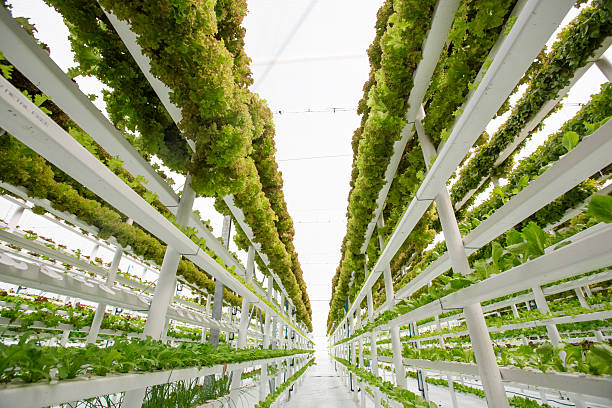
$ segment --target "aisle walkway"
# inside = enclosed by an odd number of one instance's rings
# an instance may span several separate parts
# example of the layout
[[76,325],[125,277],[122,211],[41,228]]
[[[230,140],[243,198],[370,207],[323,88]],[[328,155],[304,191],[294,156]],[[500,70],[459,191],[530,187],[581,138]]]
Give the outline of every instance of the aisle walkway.
[[303,383],[298,386],[296,392],[291,396],[291,400],[284,405],[286,408],[350,408],[359,406],[352,399],[346,388],[342,383],[342,379],[334,369],[333,362],[327,353],[327,349],[315,352],[316,365],[308,369],[305,375]]

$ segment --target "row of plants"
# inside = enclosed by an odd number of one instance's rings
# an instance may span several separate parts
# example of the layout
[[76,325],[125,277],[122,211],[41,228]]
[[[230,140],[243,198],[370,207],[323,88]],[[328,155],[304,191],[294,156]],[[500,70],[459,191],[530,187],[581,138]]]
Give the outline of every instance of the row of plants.
[[[516,3],[515,1],[491,2],[464,1],[460,5],[448,36],[448,40],[442,53],[423,102],[427,114],[423,122],[426,132],[436,146],[445,141],[449,134],[447,130],[461,113],[461,106],[474,88],[473,84],[480,71],[485,71],[492,61],[487,58],[491,49],[500,36],[507,35],[515,19],[508,18]],[[386,221],[384,229],[378,232],[385,240],[389,238],[424,178],[425,165],[419,144],[415,139],[407,145],[387,197],[383,214]],[[394,276],[416,254],[420,254],[434,238],[437,215],[432,206],[419,221],[391,262],[391,269]],[[372,268],[378,257],[370,248],[368,253],[370,261],[368,268]],[[482,137],[475,143],[482,143]],[[378,296],[379,304],[383,298]]]
[[[552,408],[552,406],[544,403],[540,404],[533,399],[517,396],[508,398],[508,402],[511,407],[520,408]],[[455,391],[462,393],[474,395],[484,399],[485,395],[483,390],[479,388],[473,387],[453,381],[452,383]],[[447,380],[430,377],[425,377],[425,382],[438,386],[449,387],[449,381]],[[407,375],[416,378],[416,372],[407,371]]]
[[[64,303],[58,300],[42,296],[14,295],[5,291],[0,291],[0,300],[7,303],[0,311],[0,316],[9,319],[9,323],[18,322],[22,330],[28,329],[35,322],[41,322],[48,328],[54,328],[61,324],[71,325],[75,331],[91,325],[95,312],[94,308],[77,302],[73,303]],[[113,314],[106,312],[99,328],[124,333],[142,333],[146,321],[140,317],[128,313],[120,312]],[[200,342],[203,331],[199,328],[173,324],[168,329],[168,336],[177,339],[187,339]]]
[[[453,275],[451,271],[441,275],[432,281],[430,285],[422,288],[417,291],[410,297],[395,305],[394,310],[388,310],[381,314],[374,320],[370,321],[360,329],[354,331],[345,341],[349,341],[364,333],[369,332],[399,316],[439,299],[451,293],[458,291],[495,274],[501,273],[514,267],[543,255],[546,248],[555,244],[570,236],[596,224],[601,221],[612,220],[612,197],[604,196],[593,197],[589,205],[589,213],[581,214],[585,224],[578,224],[563,234],[547,233],[534,222],[530,223],[520,231],[511,229],[502,236],[504,240],[497,239],[475,254],[478,258],[472,257],[471,262],[474,272],[468,275]],[[500,242],[505,243],[505,249]]]
[[[21,186],[27,189],[28,195],[41,199],[48,199],[57,210],[73,214],[83,222],[99,229],[98,237],[105,240],[112,234],[123,247],[130,246],[134,254],[161,265],[165,251],[165,245],[138,226],[127,224],[123,216],[106,204],[91,192],[85,193],[83,188],[70,177],[49,163],[36,153],[8,134],[3,134],[0,138],[0,154],[6,166],[3,171],[2,181],[17,186]],[[205,289],[211,294],[214,290],[214,283],[206,273],[187,260],[181,260],[178,267],[178,274],[197,286]],[[20,88],[30,89],[34,84],[28,83],[15,69],[8,73],[10,81],[15,81],[14,85]],[[234,304],[241,304],[241,299],[229,291],[226,292],[228,301]],[[58,109],[47,100],[43,102],[53,110]],[[61,116],[60,112],[51,116],[54,120]]]
[[[174,408],[178,407],[195,408],[207,402],[228,394],[230,390],[231,380],[231,375],[224,374],[216,378],[212,376],[206,378],[208,380],[201,384],[198,378],[157,385],[147,388],[143,404],[142,406],[146,408]],[[104,395],[77,401],[59,404],[59,408],[120,408],[123,401],[124,393]]]
[[493,165],[502,151],[514,141],[523,127],[535,116],[545,103],[557,97],[558,92],[568,85],[576,70],[586,64],[591,56],[612,33],[612,9],[607,1],[595,1],[592,6],[584,9],[559,35],[559,39],[554,45],[530,80],[526,91],[513,109],[509,118],[487,143],[480,147],[476,153],[460,172],[458,180],[451,189],[452,202],[459,202],[487,176],[504,174],[512,162],[511,156],[496,170]]
[[[490,197],[482,203],[468,211],[468,206],[463,206],[458,212],[458,217],[463,220],[460,224],[461,235],[466,235],[496,210],[501,207],[513,196],[517,194],[551,165],[579,144],[583,138],[597,130],[612,114],[611,106],[612,88],[609,84],[603,84],[600,92],[592,97],[590,101],[571,119],[565,123],[559,131],[549,136],[545,143],[533,153],[519,162],[517,166],[507,175],[508,183],[494,188]],[[399,289],[424,270],[435,260],[444,253],[445,243],[441,242],[429,251],[421,252],[404,251],[413,247],[416,241],[421,249],[428,244],[436,231],[440,231],[437,218],[431,209],[422,218],[391,263],[392,272],[396,275],[398,270],[407,264],[409,270],[395,286]],[[532,221],[544,227],[560,220],[569,209],[576,208],[600,188],[599,182],[588,179],[555,200],[520,223],[519,228]],[[423,233],[422,228],[430,228]]]
[[[346,301],[350,299],[351,280],[354,271],[362,272],[364,259],[360,252],[367,226],[376,207],[376,199],[385,182],[384,174],[393,152],[393,145],[400,137],[400,132],[406,123],[405,117],[408,107],[407,101],[413,85],[412,77],[422,56],[422,46],[427,34],[432,20],[435,1],[426,1],[403,0],[385,2],[378,14],[377,36],[369,50],[371,69],[370,78],[364,88],[364,99],[359,105],[359,112],[363,114],[361,127],[356,131],[353,140],[354,157],[352,178],[348,201],[347,222],[347,233],[343,241],[341,262],[333,281],[328,328],[340,317]],[[357,283],[363,279],[361,273],[356,273]]]
[[370,371],[352,364],[349,361],[339,357],[331,357],[336,360],[346,367],[349,371],[371,386],[378,388],[383,393],[388,397],[402,404],[406,408],[434,408],[438,407],[435,403],[426,401],[420,396],[408,390],[395,386],[391,382],[385,381],[379,377],[374,375]]
[[269,408],[276,399],[306,371],[311,365],[315,364],[315,359],[313,358],[284,382],[277,387],[276,387],[274,391],[266,396],[266,398],[255,405],[255,408]]
[[[560,343],[556,347],[548,342],[536,346],[531,344],[516,346],[495,346],[494,348],[499,366],[514,366],[522,369],[528,367],[542,371],[571,372],[587,374],[598,376],[612,374],[612,346],[606,343],[593,343],[585,341],[580,344],[572,344]],[[470,347],[440,347],[432,346],[424,348],[416,348],[409,344],[404,344],[402,356],[408,359],[417,359],[435,361],[449,361],[476,364],[474,352]],[[378,348],[377,352],[379,356],[393,357],[392,351],[385,348]],[[364,354],[368,354],[370,350],[364,350]]]
[[[446,140],[449,132],[446,130],[461,113],[460,107],[474,88],[472,84],[480,71],[485,71],[491,62],[487,57],[491,48],[499,37],[508,34],[515,19],[509,19],[509,14],[513,9],[516,2],[512,1],[498,2],[470,2],[466,1],[461,3],[448,36],[448,40],[439,60],[423,103],[427,113],[423,123],[426,131],[436,145]],[[378,232],[385,241],[389,238],[424,178],[425,165],[418,141],[414,140],[407,145],[390,188],[382,215],[385,220],[385,227]],[[432,205],[419,221],[390,262],[393,279],[398,280],[398,273],[409,261],[415,262],[432,240],[439,229],[437,214]],[[370,241],[368,252],[369,263],[368,270],[373,267],[378,258],[375,245]],[[379,305],[385,300],[381,293],[383,282],[379,281],[376,285],[378,295],[375,300],[375,305]],[[408,277],[399,277],[404,282]],[[476,143],[482,143],[481,137]]]
[[[424,125],[433,139],[438,141],[443,125],[436,132],[428,128],[443,123],[449,126],[454,117],[460,114],[459,107],[468,94],[468,84],[475,79],[489,52],[505,26],[515,1],[509,0],[503,2],[484,0],[463,0],[459,7],[424,101],[424,105],[428,113]],[[363,271],[363,258],[360,254],[367,226],[375,209],[377,195],[384,182],[384,173],[391,155],[393,143],[398,140],[407,106],[405,105],[410,89],[402,89],[406,99],[401,99],[403,111],[399,117],[403,120],[394,127],[387,126],[387,131],[391,136],[385,150],[360,148],[365,142],[361,135],[360,147],[356,160],[359,169],[353,190],[349,196],[349,221],[342,251],[343,257],[337,273],[338,278],[333,282],[331,310],[328,325],[329,332],[342,317],[345,300],[358,292],[365,276],[356,272],[356,282],[349,288],[351,271]],[[390,234],[422,181],[425,168],[418,142],[414,137],[406,147],[393,185],[383,215],[386,220],[385,233]],[[422,251],[431,237],[429,222],[425,219],[419,226],[418,233],[413,235],[404,245],[403,252],[409,253]],[[364,179],[361,168],[374,172],[373,182],[363,185],[365,192],[360,189],[360,178]],[[384,105],[397,103],[391,95],[379,93],[373,101]],[[371,263],[377,259],[376,239],[370,239],[368,257]],[[410,31],[411,39],[419,50],[427,31],[417,38],[413,38],[415,29]],[[412,75],[412,70],[394,75]],[[383,140],[383,134],[376,134],[377,140]],[[412,81],[404,80],[404,88]],[[425,26],[422,16],[419,25]],[[370,111],[368,121],[373,115]],[[364,134],[368,128],[363,127]]]
[[[518,162],[504,177],[508,182],[502,186],[496,186],[487,200],[470,210],[465,207],[461,210],[463,221],[461,225],[462,234],[466,235],[481,221],[485,219],[523,189],[557,161],[572,150],[586,137],[594,132],[607,122],[612,115],[612,87],[611,83],[604,83],[601,88],[600,92],[592,96],[591,100],[581,108],[575,116],[563,124],[559,130],[548,137],[546,141],[531,154]],[[589,179],[583,182],[558,198],[552,203],[528,218],[542,226],[548,225],[561,219],[566,209],[574,208],[599,189],[599,183]]]
[[[500,316],[494,315],[490,315],[485,318],[487,327],[495,327],[499,328],[505,325],[511,325],[529,322],[536,322],[539,324],[545,325],[548,320],[560,317],[581,315],[609,310],[612,310],[612,305],[610,295],[608,298],[596,307],[591,309],[580,307],[573,307],[569,304],[567,308],[554,310],[549,314],[544,314],[537,310],[529,310],[521,311],[519,318],[515,317],[511,314],[504,314]],[[444,328],[440,331],[436,330],[423,332],[417,336],[408,337],[401,337],[405,341],[409,340],[413,341],[426,338],[445,335],[467,331],[467,327],[464,322],[450,328]],[[569,325],[575,328],[580,328],[586,331],[592,326],[599,327],[603,327],[610,325],[611,321],[600,320],[592,322],[587,321],[571,323]],[[378,341],[377,344],[390,343],[389,339]],[[554,303],[550,303],[551,310]]]
[[102,348],[90,344],[83,347],[51,347],[38,345],[36,341],[31,341],[28,332],[22,336],[17,344],[11,345],[0,344],[0,383],[31,383],[40,381],[63,380],[79,377],[104,376],[111,374],[142,373],[191,367],[203,368],[216,365],[303,354],[309,351],[294,349],[290,350],[244,349],[237,350],[225,345],[215,348],[207,343],[182,343],[176,348],[151,339],[133,338],[129,340],[118,338],[110,347]]
[[[463,235],[467,234],[506,202],[514,195],[518,194],[530,181],[535,179],[550,165],[572,149],[585,137],[599,128],[611,116],[610,101],[612,87],[605,83],[600,93],[593,96],[590,102],[583,107],[574,118],[565,123],[560,131],[550,136],[546,142],[531,155],[521,161],[508,177],[509,183],[501,187],[495,187],[490,198],[468,212],[465,205],[458,213],[463,220],[459,226]],[[568,210],[579,206],[600,188],[599,182],[588,179],[520,223],[519,227],[533,221],[542,227],[550,225],[562,218]],[[390,264],[394,275],[401,267],[409,270],[395,285],[398,290],[424,270],[434,261],[444,253],[445,243],[441,242],[430,250],[419,253],[406,252],[401,249]],[[421,234],[419,227],[426,225],[439,231],[439,226],[433,225],[438,222],[437,217],[426,214],[419,222],[402,248],[404,248],[418,236],[427,239],[426,234]],[[376,304],[380,304],[382,295],[379,293]],[[429,229],[429,233],[432,237],[435,230]]]
[[173,408],[177,407],[192,408],[196,408],[209,401],[215,400],[229,393],[232,379],[230,374],[223,374],[218,377],[212,376],[208,377],[201,385],[198,378],[157,385],[147,388],[142,408]]
[[[310,317],[303,300],[308,296],[300,290],[305,286],[297,263],[293,264],[288,250],[280,239],[274,220],[287,217],[288,213],[276,214],[264,192],[253,155],[253,142],[264,137],[269,144],[270,137],[264,135],[264,126],[271,126],[271,115],[265,103],[246,88],[251,82],[248,60],[243,50],[244,29],[239,25],[246,12],[246,2],[231,1],[204,6],[185,0],[182,8],[152,7],[135,3],[128,5],[112,1],[102,2],[102,6],[116,14],[120,19],[129,21],[144,54],[151,58],[151,72],[172,89],[171,99],[182,111],[182,120],[179,127],[175,125],[95,0],[87,3],[59,0],[48,0],[64,17],[70,30],[72,46],[80,66],[72,71],[71,75],[93,75],[113,89],[104,95],[112,121],[123,131],[127,138],[146,153],[159,155],[171,169],[192,176],[192,186],[198,195],[221,197],[234,192],[237,205],[242,209],[259,242],[298,308],[298,317],[309,323]],[[196,151],[191,155],[183,138],[196,141]],[[183,28],[186,21],[192,22],[188,31]],[[279,173],[269,180],[281,179]],[[271,170],[263,164],[262,172]]]

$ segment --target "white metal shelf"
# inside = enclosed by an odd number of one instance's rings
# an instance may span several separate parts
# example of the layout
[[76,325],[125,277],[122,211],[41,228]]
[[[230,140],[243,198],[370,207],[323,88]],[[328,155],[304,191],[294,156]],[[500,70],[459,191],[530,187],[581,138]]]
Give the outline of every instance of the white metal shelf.
[[146,373],[134,373],[119,375],[109,375],[102,377],[92,377],[61,381],[54,383],[37,383],[33,384],[0,386],[0,405],[8,407],[36,408],[105,395],[188,379],[238,370],[242,370],[256,365],[273,364],[308,354],[309,353],[282,357],[249,361],[240,363],[222,364],[199,369],[194,367]]
[[595,226],[591,228],[598,230],[586,237],[508,270],[443,297],[438,301],[430,303],[398,317],[389,322],[388,326],[397,325],[403,325],[465,306],[469,303],[481,302],[499,297],[509,293],[516,292],[585,273],[612,265],[612,252],[608,246],[612,239],[612,224],[607,224],[602,228]]
[[[488,330],[490,333],[495,332],[502,332],[512,330],[539,327],[545,326],[551,324],[563,324],[585,322],[589,321],[611,319],[612,317],[612,310],[605,310],[603,311],[596,311],[573,316],[564,316],[552,317],[547,319],[527,321],[520,323],[506,324],[499,326],[488,326]],[[414,340],[425,341],[440,338],[456,337],[470,334],[467,329],[462,331],[440,333],[425,337],[418,337]]]
[[[375,327],[372,332],[388,331],[392,326],[403,326],[409,323],[445,313],[450,310],[462,309],[467,303],[481,302],[549,283],[575,276],[612,265],[612,254],[607,243],[612,241],[612,224],[606,224],[600,223],[568,239],[573,240],[571,244],[567,245],[501,273],[445,296],[433,302],[429,303],[397,317],[385,324]],[[555,285],[548,290],[549,295],[568,290],[566,283],[560,284],[560,290]],[[581,278],[580,287],[590,280],[595,282],[599,281],[597,275]],[[353,342],[369,333],[365,333],[349,341]],[[458,318],[458,316],[449,317],[449,320]]]
[[[9,191],[14,194],[43,208],[48,212],[71,223],[93,235],[93,236],[86,236],[75,230],[71,226],[52,217],[43,217],[72,232],[86,238],[90,241],[107,249],[114,252],[117,248],[121,247],[124,252],[124,256],[129,256],[129,260],[159,274],[159,270],[152,267],[133,253],[130,247],[122,248],[113,235],[108,239],[116,248],[111,247],[104,241],[96,236],[99,232],[98,228],[85,223],[72,214],[56,210],[48,200],[42,200],[29,196],[25,189],[8,184],[0,181],[0,187]],[[116,281],[121,284],[126,285],[147,293],[154,293],[154,286],[145,284],[117,274]],[[197,310],[203,313],[209,313],[206,309],[198,304],[175,296],[174,301],[180,304]],[[96,266],[84,261],[85,265],[80,265],[81,269],[107,277],[106,270],[100,274],[99,270],[87,269],[91,266]],[[177,279],[186,285],[198,291],[204,292],[206,291],[187,281],[182,276],[177,276]],[[21,239],[18,245],[30,250],[37,252],[39,247],[27,247],[31,241]],[[22,203],[9,196],[5,196],[2,198],[10,198],[10,201],[25,208],[30,208],[26,203]],[[47,255],[58,260],[60,258],[48,254],[57,253],[64,255],[61,251],[54,252],[46,247],[48,252]],[[71,264],[70,260],[77,259],[70,256],[65,263]],[[159,268],[155,262],[151,261],[151,264]]]
[[[7,242],[29,251],[35,252],[61,262],[71,265],[75,267],[104,278],[108,277],[108,271],[104,268],[92,264],[82,259],[77,258],[58,250],[50,248],[40,243],[28,239],[17,233],[4,230],[0,230],[0,241]],[[120,275],[116,275],[116,281],[121,284],[148,293],[153,293],[153,288],[139,282],[132,280]],[[175,296],[174,301],[184,306],[195,309],[202,313],[206,313],[206,309],[199,305]],[[54,266],[49,265],[52,269]],[[33,258],[32,261],[37,262]]]
[[[39,289],[66,296],[74,297],[93,302],[107,304],[146,314],[149,309],[150,298],[118,286],[110,288],[106,287],[104,282],[98,282],[56,271],[49,267],[15,260],[4,254],[0,254],[0,281],[16,285]],[[168,309],[168,318],[202,327],[214,327],[224,331],[237,332],[237,326],[223,322],[219,322],[206,316],[199,312],[192,311],[171,305]]]
[[[569,392],[612,400],[612,378],[605,376],[595,376],[577,373],[544,372],[529,368],[522,369],[515,367],[499,367],[503,381],[530,385]],[[412,359],[403,358],[404,365],[409,366],[444,372],[449,372],[478,377],[479,375],[477,364],[438,360]],[[378,355],[378,361],[392,364],[392,358]]]

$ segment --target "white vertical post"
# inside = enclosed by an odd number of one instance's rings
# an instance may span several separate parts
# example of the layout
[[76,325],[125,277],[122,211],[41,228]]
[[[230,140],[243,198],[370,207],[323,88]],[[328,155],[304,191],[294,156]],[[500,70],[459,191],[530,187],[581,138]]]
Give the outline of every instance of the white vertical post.
[[[537,286],[532,288],[535,298],[538,309],[542,314],[547,314],[551,313],[541,287]],[[561,338],[557,328],[555,324],[548,324],[544,327],[546,327],[548,336],[552,344],[556,347],[561,342]]]
[[454,381],[453,376],[449,374],[447,377],[448,378],[449,390],[451,398],[452,406],[454,408],[459,408],[459,407],[456,394],[454,387]]
[[[441,332],[442,330],[441,324],[440,322],[439,315],[436,315],[435,317],[435,321],[438,332]],[[441,348],[445,347],[445,343],[442,334],[440,334],[439,339],[439,344]]]
[[[390,332],[392,342],[393,354],[393,360],[395,368],[396,382],[397,386],[405,389],[407,385],[405,370],[403,363],[402,352],[402,347],[399,332],[399,326],[392,326]],[[387,263],[384,270],[384,278],[387,310],[392,310],[394,307],[394,291],[390,267]],[[378,227],[381,231],[384,227],[384,219],[382,213],[381,213],[377,221]],[[381,235],[379,233],[379,241],[380,249],[383,250],[385,245],[384,241]]]
[[[480,303],[475,303],[465,307],[464,312],[478,367],[488,405],[497,408],[510,408],[501,379],[501,376]],[[447,188],[444,185],[435,200],[437,210],[440,220],[453,271],[465,275],[471,272],[465,252],[461,235],[455,216],[454,211]],[[421,121],[424,116],[424,112],[421,106],[421,112],[415,123],[418,138],[422,148],[424,159],[428,169],[432,159],[436,154],[435,148],[426,134]]]
[[519,318],[520,316],[518,312],[518,310],[516,304],[512,304],[511,307],[513,314],[514,318]]
[[612,81],[612,65],[608,59],[604,57],[603,57],[596,61],[597,66],[604,75],[608,81]]
[[66,329],[64,331],[63,329],[62,335],[60,340],[60,344],[63,348],[64,347],[67,345],[69,338],[70,330]]
[[[263,349],[269,349],[271,342],[271,321],[272,317],[270,312],[266,312],[265,319],[264,327],[263,342]],[[271,276],[268,276],[267,302],[271,302],[272,298],[273,286],[273,282]]]
[[8,225],[10,230],[14,230],[19,224],[23,215],[25,212],[25,207],[19,206],[14,210],[9,220]]
[[584,294],[582,290],[583,289],[579,287],[574,289],[576,295],[578,299],[581,306],[581,307],[589,309],[591,307],[590,306],[586,300]]
[[[249,312],[250,302],[243,297],[241,308],[241,313],[239,330],[238,339],[238,346],[237,348],[241,349],[246,347],[247,341],[249,322]],[[237,369],[232,371],[232,378],[231,389],[233,390],[238,389],[241,383],[241,379],[242,369]]]
[[[154,339],[161,339],[165,329],[167,321],[166,317],[168,308],[174,295],[176,287],[176,274],[181,255],[176,249],[169,245],[166,249],[154,295],[150,305],[149,312],[143,332],[143,336],[150,336]],[[188,220],[192,209],[195,197],[195,191],[190,187],[191,177],[188,173],[186,178],[182,194],[179,203],[176,216],[176,222],[181,225],[187,225]],[[121,406],[121,408],[139,408],[142,404],[145,396],[146,388],[130,390],[125,393]]]
[[[223,283],[216,279],[212,310],[212,318],[221,322],[222,316],[224,289]],[[229,244],[231,233],[231,216],[228,215],[224,217],[223,223],[222,234],[223,245],[227,248],[229,248]],[[220,332],[218,328],[211,328],[210,330],[209,343],[216,347],[219,343],[219,336]],[[226,337],[226,342],[228,342],[230,338]]]
[[[385,291],[386,297],[386,310],[392,310],[394,307],[393,301],[394,297],[394,291],[393,284],[390,267],[390,263],[387,263],[383,272],[384,276]],[[378,229],[382,231],[384,227],[384,220],[382,212],[377,221]],[[379,246],[381,251],[384,250],[385,245],[383,237],[379,233]]]
[[212,301],[212,294],[208,294],[207,296],[206,303],[206,312],[210,314],[211,313]]
[[[87,344],[94,344],[97,340],[102,322],[106,309],[107,303],[102,302],[97,305],[93,320],[86,340]],[[123,247],[118,246],[115,251],[108,273],[106,283],[106,287],[113,287],[116,276],[123,253]],[[93,248],[91,257],[93,258],[96,256],[100,246],[97,244]],[[132,225],[133,221],[129,217],[126,224]]]
[[268,384],[268,368],[267,364],[262,364],[261,369],[259,387],[259,401],[263,401],[266,397],[267,396]]
[[[371,371],[373,375],[378,376],[378,370],[377,347],[377,336],[372,330],[370,333],[370,342],[371,364]],[[373,321],[374,310],[372,294],[371,289],[367,293],[368,314],[370,321]]]
[[[176,273],[181,255],[176,249],[168,244],[162,264],[154,296],[151,302],[150,308],[143,334],[158,340],[161,337],[165,322],[166,313],[174,294],[176,286]],[[195,191],[190,187],[191,176],[187,175],[184,188],[180,199],[176,218],[176,222],[181,225],[187,225],[195,197]]]

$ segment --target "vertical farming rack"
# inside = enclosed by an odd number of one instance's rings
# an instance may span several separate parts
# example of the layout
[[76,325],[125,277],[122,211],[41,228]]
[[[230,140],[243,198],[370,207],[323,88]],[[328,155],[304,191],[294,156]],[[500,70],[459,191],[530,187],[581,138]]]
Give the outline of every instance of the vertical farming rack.
[[[459,407],[458,395],[468,393],[484,399],[489,407],[531,407],[561,398],[577,407],[608,406],[612,403],[610,360],[610,268],[612,264],[609,169],[612,159],[610,63],[603,55],[611,45],[611,7],[604,1],[581,6],[578,15],[561,31],[551,49],[543,49],[575,2],[513,1],[492,3],[457,1],[385,2],[378,14],[377,35],[369,51],[372,70],[359,110],[363,120],[353,139],[354,160],[347,229],[340,265],[334,278],[328,328],[330,353],[362,408],[372,400],[375,406],[435,406],[428,387],[448,387],[448,405]],[[513,158],[583,76],[595,64],[606,79],[600,91],[532,153],[513,163]],[[490,135],[486,132],[492,119],[503,115],[504,122]]]

